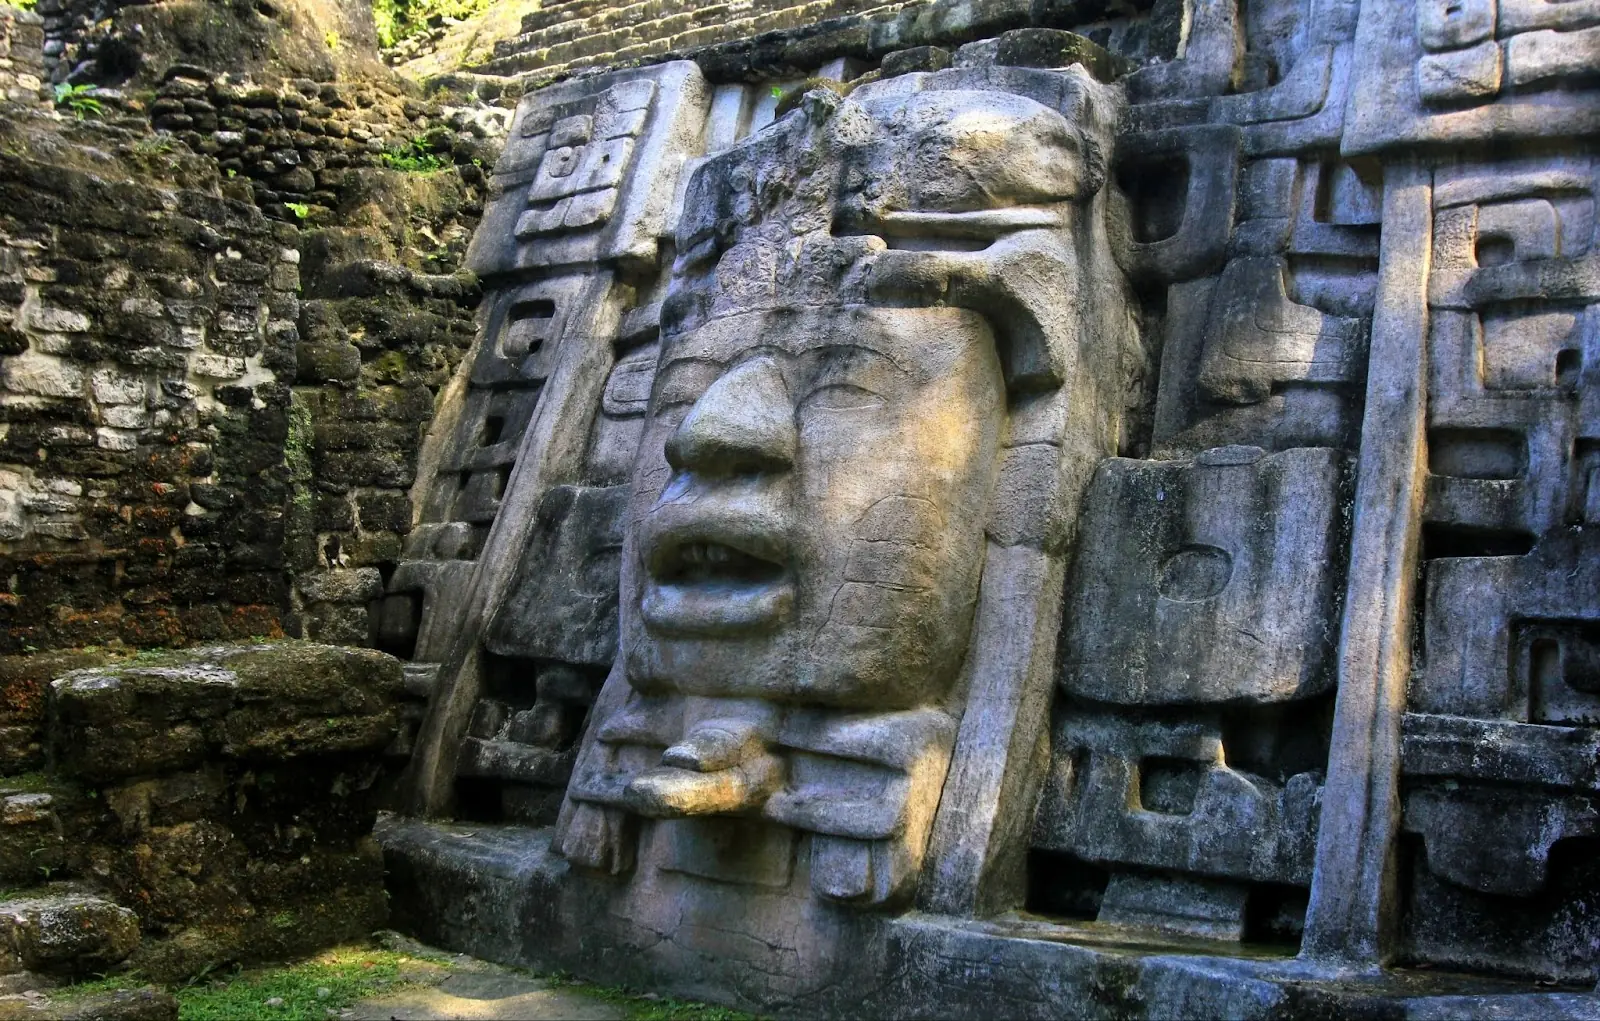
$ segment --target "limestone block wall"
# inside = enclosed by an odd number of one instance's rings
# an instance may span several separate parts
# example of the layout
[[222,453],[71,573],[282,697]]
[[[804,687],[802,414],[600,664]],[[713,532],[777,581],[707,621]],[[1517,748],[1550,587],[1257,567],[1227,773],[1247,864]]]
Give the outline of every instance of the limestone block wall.
[[0,165],[0,281],[6,451],[0,457],[0,540],[10,576],[0,654],[118,642],[146,646],[288,632],[357,645],[371,644],[375,621],[369,613],[412,525],[410,491],[427,422],[473,336],[478,287],[457,269],[482,208],[483,158],[492,159],[501,110],[444,110],[387,80],[320,84],[297,78],[271,88],[180,64],[149,106],[156,134],[135,103],[115,104],[102,119],[38,112],[8,121],[6,162]]
[[0,4],[0,96],[13,102],[31,104],[41,101],[44,73],[43,44],[44,40],[43,21],[36,13]]
[[127,4],[126,0],[42,0],[37,6],[44,32],[43,53],[47,70],[53,73],[58,65],[62,65],[63,74],[70,70],[80,56],[75,45],[79,38],[95,24],[102,21]]
[[511,111],[497,108],[443,110],[407,92],[396,79],[342,83],[294,79],[280,85],[265,85],[236,74],[218,75],[198,67],[179,64],[168,71],[149,110],[154,128],[171,132],[196,152],[214,157],[225,176],[249,179],[258,205],[270,218],[294,218],[294,205],[314,205],[332,211],[352,169],[400,161],[423,161],[430,167],[461,166],[471,184],[484,180],[480,169],[497,151],[486,140],[503,136]]
[[283,456],[295,354],[299,257],[292,228],[267,221],[250,203],[198,186],[194,163],[172,158],[168,177],[137,173],[141,139],[109,136],[120,174],[110,177],[53,160],[19,129],[0,158],[0,406],[5,418],[0,470],[0,561],[9,580],[0,625],[0,653],[121,641],[142,645],[279,632],[286,600],[282,508],[290,482]]
[[21,971],[65,979],[103,973],[126,961],[150,980],[175,982],[229,962],[289,957],[369,933],[386,919],[380,852],[370,837],[382,788],[383,752],[398,728],[402,679],[399,663],[380,653],[296,641],[213,646],[163,654],[111,655],[106,649],[32,656],[31,673],[44,679],[39,701],[49,709],[34,734],[48,754],[48,769],[19,776],[9,762],[0,781],[0,904],[0,980],[12,988],[35,988],[39,981]]

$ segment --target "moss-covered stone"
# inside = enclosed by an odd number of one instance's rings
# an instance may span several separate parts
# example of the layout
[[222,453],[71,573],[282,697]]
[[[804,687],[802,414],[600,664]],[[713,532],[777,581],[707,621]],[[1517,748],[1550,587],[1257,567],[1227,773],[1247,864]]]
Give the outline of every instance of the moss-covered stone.
[[382,750],[397,730],[397,702],[403,690],[400,663],[375,651],[284,641],[145,655],[126,662],[69,672],[51,684],[52,738],[56,764],[67,775],[100,782],[193,768],[210,756],[276,762],[302,757]]

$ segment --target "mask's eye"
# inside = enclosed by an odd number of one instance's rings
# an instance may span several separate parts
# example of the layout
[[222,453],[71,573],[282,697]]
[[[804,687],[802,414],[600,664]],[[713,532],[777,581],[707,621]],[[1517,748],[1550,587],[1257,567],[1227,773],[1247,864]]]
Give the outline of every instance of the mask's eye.
[[674,410],[685,410],[696,402],[716,380],[723,368],[715,362],[698,359],[683,359],[665,366],[657,376],[652,403],[657,414]]
[[848,383],[831,383],[813,389],[804,399],[803,404],[807,409],[830,410],[855,410],[881,407],[885,402],[880,395],[864,388]]

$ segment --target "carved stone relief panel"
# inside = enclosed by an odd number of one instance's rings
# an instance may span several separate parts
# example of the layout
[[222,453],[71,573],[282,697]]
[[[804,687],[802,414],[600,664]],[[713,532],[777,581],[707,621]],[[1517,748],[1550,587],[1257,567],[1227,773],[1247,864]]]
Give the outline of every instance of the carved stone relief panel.
[[[1596,175],[1592,156],[1576,154],[1452,165],[1435,171],[1434,270],[1430,287],[1428,474],[1424,513],[1422,657],[1412,682],[1405,726],[1405,829],[1416,840],[1407,930],[1409,951],[1429,961],[1514,971],[1554,980],[1589,981],[1600,965],[1593,905],[1599,903],[1600,791],[1593,758],[1600,728],[1600,551],[1591,499],[1600,422],[1596,374],[1600,276],[1594,272]],[[1434,38],[1489,37],[1456,15],[1434,28]],[[1515,924],[1505,926],[1505,903],[1517,903]]]
[[1325,742],[1326,698],[1334,683],[1332,631],[1342,573],[1341,456],[1330,449],[1295,448],[1270,456],[1257,447],[1211,449],[1185,461],[1110,460],[1101,465],[1087,499],[1062,631],[1061,684],[1068,699],[1057,706],[1052,769],[1036,824],[1035,846],[1109,871],[1098,919],[1218,938],[1241,939],[1250,883],[1305,887],[1310,883]]
[[[552,820],[579,731],[614,644],[617,491],[604,489],[625,479],[654,361],[640,356],[655,329],[648,300],[661,274],[660,242],[670,231],[681,168],[697,150],[705,109],[705,85],[693,65],[678,63],[589,78],[540,91],[523,99],[492,180],[491,199],[468,258],[486,286],[482,332],[456,389],[435,424],[433,467],[419,482],[422,521],[389,584],[388,645],[413,657],[407,671],[418,691],[432,691],[464,643],[484,639],[482,698],[473,695],[469,737],[459,750],[464,814]],[[493,585],[480,560],[497,527],[533,533],[506,566],[535,586],[511,599],[522,617],[513,628],[471,618],[468,607]],[[534,506],[502,524],[514,477]],[[590,431],[609,424],[595,455],[584,455]]]
[[1383,176],[1379,165],[1339,157],[1358,14],[1356,3],[1287,0],[1257,5],[1195,2],[1180,58],[1137,70],[1125,80],[1131,105],[1114,168],[1119,216],[1111,221],[1118,259],[1137,286],[1149,386],[1133,397],[1116,458],[1100,466],[1085,502],[1075,560],[1067,578],[1049,773],[1035,822],[1027,904],[1040,913],[1223,940],[1297,942],[1310,887],[1331,724],[1352,482],[1347,455],[1357,450],[1377,279]]
[[[417,654],[477,653],[482,683],[438,712],[460,718],[447,769],[457,818],[541,824],[526,875],[563,948],[656,975],[688,974],[793,1010],[817,989],[892,970],[968,989],[975,953],[1032,980],[1044,945],[1098,970],[1037,983],[1076,993],[1153,947],[1179,947],[1229,991],[1417,964],[1592,986],[1600,960],[1600,377],[1595,10],[1592,0],[1137,0],[1124,4],[1039,1],[987,37],[839,61],[814,77],[740,49],[711,86],[682,64],[565,81],[524,100],[474,254],[490,293],[484,338],[427,482],[416,553],[395,576],[480,596],[470,621],[423,613]],[[970,6],[935,4],[869,27],[867,39],[968,16]],[[1051,27],[1074,18],[1114,55]]]
[[1347,152],[1369,152],[1398,143],[1479,143],[1486,140],[1585,135],[1600,129],[1600,105],[1595,100],[1594,70],[1600,46],[1600,12],[1583,0],[1414,0],[1370,6],[1364,17]]

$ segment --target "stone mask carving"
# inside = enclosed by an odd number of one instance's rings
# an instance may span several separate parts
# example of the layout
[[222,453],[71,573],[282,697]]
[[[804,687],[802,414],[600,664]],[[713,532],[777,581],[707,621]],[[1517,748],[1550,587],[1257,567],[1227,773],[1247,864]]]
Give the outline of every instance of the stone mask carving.
[[[679,820],[665,867],[733,882],[750,868],[713,869],[699,848],[728,845],[727,837],[683,840],[684,828],[731,816],[776,825],[783,838],[739,837],[769,856],[789,854],[790,831],[811,834],[811,887],[825,898],[878,905],[906,892],[919,867],[962,710],[962,687],[1001,475],[1041,459],[1016,458],[1014,404],[1061,388],[1075,354],[1081,282],[1072,232],[1079,203],[1096,193],[1104,176],[1092,82],[1073,74],[992,68],[918,76],[867,86],[849,99],[814,91],[789,117],[699,169],[687,194],[672,288],[663,306],[661,353],[635,477],[624,552],[619,658],[570,789],[557,844],[576,864],[618,873],[632,868],[633,819]],[[787,882],[787,866],[759,870],[765,883]]]

